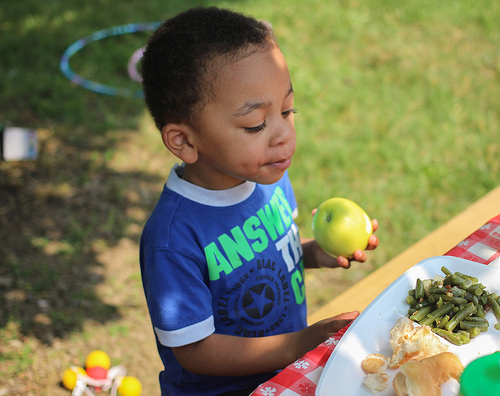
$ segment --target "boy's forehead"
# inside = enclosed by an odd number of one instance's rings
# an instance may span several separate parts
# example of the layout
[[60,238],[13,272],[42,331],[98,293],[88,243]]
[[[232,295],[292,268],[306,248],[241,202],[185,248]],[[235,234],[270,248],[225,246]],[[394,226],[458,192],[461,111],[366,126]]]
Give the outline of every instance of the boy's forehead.
[[242,78],[248,70],[243,67],[241,67],[242,63],[249,59],[250,57],[276,51],[279,55],[280,61],[285,69],[286,67],[286,62],[278,46],[276,45],[268,45],[264,46],[256,46],[241,53],[229,55],[219,55],[212,59],[206,66],[205,79],[212,87],[213,94],[222,85],[229,76],[234,77],[241,73]]

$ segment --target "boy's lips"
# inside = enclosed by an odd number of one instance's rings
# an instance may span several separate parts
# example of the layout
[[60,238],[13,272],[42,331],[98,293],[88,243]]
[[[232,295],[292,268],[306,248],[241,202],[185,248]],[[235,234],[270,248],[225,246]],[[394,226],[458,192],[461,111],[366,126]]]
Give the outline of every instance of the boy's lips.
[[293,158],[289,157],[287,158],[273,162],[268,163],[268,165],[279,169],[286,169],[290,167],[292,159]]

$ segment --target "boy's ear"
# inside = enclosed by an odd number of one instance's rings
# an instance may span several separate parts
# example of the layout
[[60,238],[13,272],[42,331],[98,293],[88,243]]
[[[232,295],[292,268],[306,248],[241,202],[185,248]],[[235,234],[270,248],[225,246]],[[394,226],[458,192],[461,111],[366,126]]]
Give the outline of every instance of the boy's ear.
[[164,145],[177,157],[187,164],[191,164],[197,161],[198,157],[198,152],[193,140],[194,131],[191,127],[185,124],[179,124],[169,123],[164,126],[161,131],[161,134]]

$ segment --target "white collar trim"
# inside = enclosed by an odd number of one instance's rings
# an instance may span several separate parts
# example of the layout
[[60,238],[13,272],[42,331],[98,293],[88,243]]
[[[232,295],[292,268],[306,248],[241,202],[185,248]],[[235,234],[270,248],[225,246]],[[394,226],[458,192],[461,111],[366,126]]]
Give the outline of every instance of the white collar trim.
[[166,184],[167,188],[181,195],[186,198],[204,205],[219,207],[229,206],[237,204],[244,201],[255,191],[256,182],[246,181],[232,188],[224,190],[210,190],[193,184],[179,177],[176,171],[178,167],[183,165],[176,164],[171,170]]

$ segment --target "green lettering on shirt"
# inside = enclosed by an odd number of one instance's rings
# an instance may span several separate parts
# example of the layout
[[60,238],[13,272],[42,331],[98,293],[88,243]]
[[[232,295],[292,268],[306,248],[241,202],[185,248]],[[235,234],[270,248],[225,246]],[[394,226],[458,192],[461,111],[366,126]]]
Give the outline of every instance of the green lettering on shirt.
[[210,280],[214,281],[220,279],[220,273],[223,272],[227,275],[231,273],[233,269],[229,262],[219,250],[215,242],[212,242],[204,248],[205,256],[206,257]]
[[240,227],[236,225],[231,231],[233,238],[232,238],[226,234],[219,235],[219,239],[220,243],[226,254],[233,269],[241,266],[242,264],[241,256],[247,261],[252,260],[255,256],[253,251],[251,248]]
[[[243,261],[248,262],[254,259],[256,253],[260,253],[269,247],[270,240],[275,241],[281,236],[285,234],[285,230],[293,223],[291,207],[281,187],[276,187],[275,191],[267,204],[245,220],[241,226],[237,225],[231,229],[231,234],[224,233],[204,247],[210,281],[218,280],[223,274],[228,275],[235,269],[243,265]],[[300,284],[303,286],[302,274],[298,273],[296,286],[299,297],[302,292]]]
[[258,227],[262,224],[257,216],[250,216],[245,222],[243,226],[243,230],[247,238],[256,241],[251,244],[252,249],[256,252],[259,253],[265,250],[269,244],[269,240],[264,230]]
[[303,275],[302,271],[303,267],[302,260],[301,262],[300,269],[296,269],[291,276],[291,280],[292,290],[293,290],[296,303],[300,305],[304,302],[306,296],[305,291],[305,287]]
[[274,194],[269,203],[265,205],[263,209],[258,210],[257,214],[268,233],[272,240],[276,240],[278,236],[284,233],[284,229],[283,222],[281,218],[281,212],[279,202],[279,198]]
[[286,227],[290,226],[292,222],[292,210],[290,205],[283,191],[280,187],[277,187],[274,194],[273,198],[276,197],[281,203],[282,204],[278,204],[281,215],[282,218],[285,223]]

